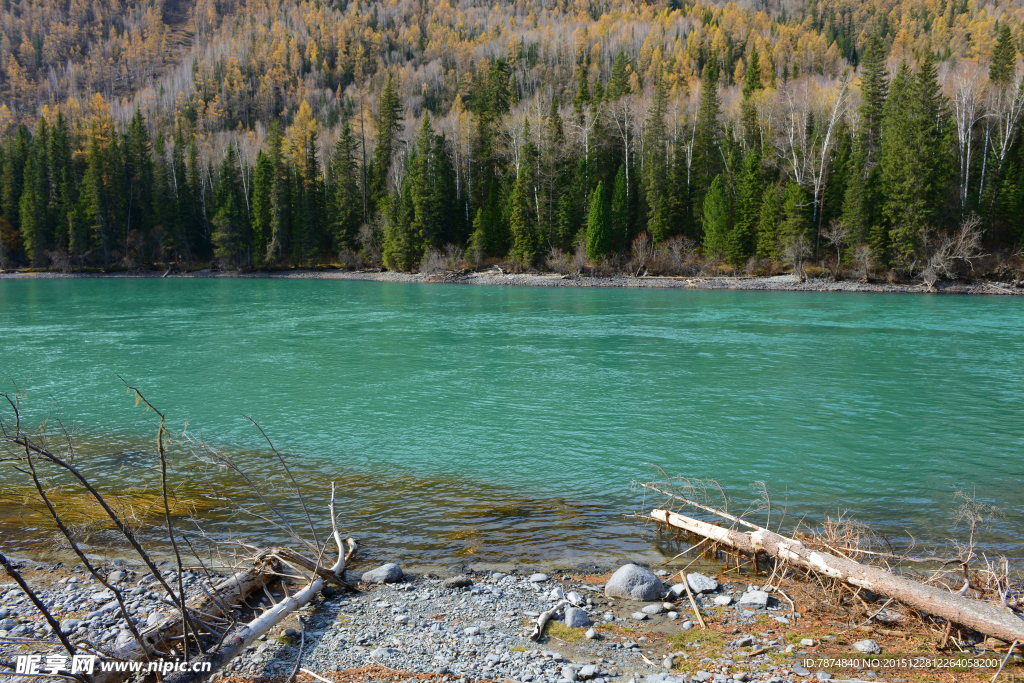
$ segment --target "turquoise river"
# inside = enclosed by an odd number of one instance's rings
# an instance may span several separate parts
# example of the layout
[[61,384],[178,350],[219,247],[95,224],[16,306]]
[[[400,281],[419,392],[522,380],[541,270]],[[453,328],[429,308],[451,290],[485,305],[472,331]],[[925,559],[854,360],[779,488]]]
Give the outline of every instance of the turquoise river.
[[[728,490],[733,512],[754,504],[753,481],[766,482],[782,528],[841,515],[867,524],[905,548],[912,538],[921,553],[967,535],[952,517],[958,488],[1003,511],[980,532],[982,550],[1024,559],[1024,299],[949,296],[457,286],[290,279],[110,279],[0,280],[0,372],[8,392],[19,389],[25,424],[74,425],[79,463],[108,490],[152,487],[157,470],[154,415],[136,407],[118,376],[139,387],[176,432],[171,449],[172,475],[193,491],[241,491],[229,472],[204,466],[190,454],[199,438],[270,482],[270,492],[297,524],[301,514],[265,441],[243,415],[257,419],[301,481],[314,514],[322,518],[331,480],[338,483],[341,522],[365,542],[370,555],[416,565],[474,562],[536,566],[607,564],[628,556],[654,561],[679,547],[627,517],[646,503],[633,482],[655,477],[647,462],[675,475],[716,479]],[[21,476],[4,464],[0,479],[7,500],[0,542],[44,541],[49,533],[30,521],[16,522]],[[266,544],[277,533],[260,520],[230,514],[222,501],[202,507],[215,534]]]

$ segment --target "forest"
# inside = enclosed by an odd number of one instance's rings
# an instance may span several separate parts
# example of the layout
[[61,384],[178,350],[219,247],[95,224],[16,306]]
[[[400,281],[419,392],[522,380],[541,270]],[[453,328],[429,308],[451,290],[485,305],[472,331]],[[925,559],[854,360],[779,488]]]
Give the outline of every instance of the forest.
[[698,262],[734,272],[801,272],[810,265],[861,276],[954,277],[957,263],[988,252],[1019,260],[1024,229],[1024,21],[1020,0],[985,5],[969,0],[775,0],[726,4],[519,0],[515,2],[256,0],[166,0],[135,4],[109,0],[4,0],[0,55],[0,268],[98,269],[187,268],[212,261],[220,270],[325,267],[434,270],[497,263],[516,270],[623,272],[679,270]]

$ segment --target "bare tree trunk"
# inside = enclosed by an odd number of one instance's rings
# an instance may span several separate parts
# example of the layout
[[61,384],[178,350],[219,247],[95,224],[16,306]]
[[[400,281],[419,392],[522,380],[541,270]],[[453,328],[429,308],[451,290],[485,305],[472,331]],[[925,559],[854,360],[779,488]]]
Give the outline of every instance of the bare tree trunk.
[[1024,621],[1004,607],[962,596],[895,575],[886,570],[808,548],[799,541],[784,537],[762,528],[749,534],[718,526],[669,511],[657,509],[651,512],[650,519],[709,538],[717,543],[752,555],[763,552],[780,561],[818,573],[899,601],[913,608],[971,628],[981,633],[1010,642],[1024,639]]

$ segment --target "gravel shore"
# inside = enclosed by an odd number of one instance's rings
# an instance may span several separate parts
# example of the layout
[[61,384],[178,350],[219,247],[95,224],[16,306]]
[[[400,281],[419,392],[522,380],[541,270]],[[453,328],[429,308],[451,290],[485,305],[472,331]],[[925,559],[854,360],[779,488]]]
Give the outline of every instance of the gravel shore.
[[[361,585],[358,594],[325,593],[243,654],[213,679],[243,682],[284,680],[298,666],[333,681],[396,681],[565,683],[584,679],[596,683],[688,683],[692,681],[784,683],[815,680],[904,681],[890,671],[859,667],[845,671],[803,666],[806,658],[857,656],[852,639],[812,633],[775,593],[754,593],[759,587],[727,581],[698,597],[708,630],[695,625],[685,592],[665,603],[606,598],[603,589],[607,575],[477,571],[446,578],[430,574],[404,576],[397,584]],[[130,639],[112,596],[79,568],[23,563],[22,572],[74,640],[87,640],[106,649]],[[13,654],[59,652],[44,623],[16,584],[0,586],[0,667],[13,666]],[[141,628],[171,613],[151,575],[122,563],[110,578],[127,594],[133,619]],[[577,603],[582,611],[573,617],[593,622],[577,629],[555,621],[538,644],[528,639],[536,618],[563,597]],[[189,570],[184,577],[189,594],[198,594],[207,574]],[[278,585],[266,595],[252,597],[248,605],[257,610],[287,590]],[[302,672],[298,680],[316,680]],[[237,616],[251,619],[251,611]]]
[[261,272],[212,272],[208,270],[166,274],[162,271],[137,271],[127,272],[71,274],[52,272],[0,272],[0,279],[113,278],[261,278],[310,279],[501,286],[619,288],[816,292],[834,292],[1004,295],[1017,296],[1024,295],[1024,283],[978,280],[970,283],[939,282],[931,292],[922,284],[864,282],[818,278],[801,279],[791,275],[764,277],[654,277],[606,276],[539,274],[511,274],[492,269],[432,275],[406,273],[327,270],[304,270]]

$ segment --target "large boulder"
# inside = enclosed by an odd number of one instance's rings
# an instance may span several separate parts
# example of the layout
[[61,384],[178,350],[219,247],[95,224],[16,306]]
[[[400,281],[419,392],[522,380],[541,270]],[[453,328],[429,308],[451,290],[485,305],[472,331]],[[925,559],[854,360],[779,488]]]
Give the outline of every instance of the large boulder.
[[606,583],[605,592],[607,597],[651,602],[660,600],[666,591],[662,581],[648,569],[632,564],[628,564],[619,568]]
[[404,575],[399,565],[394,563],[387,563],[375,569],[365,572],[361,578],[362,583],[369,584],[396,583],[402,580]]

